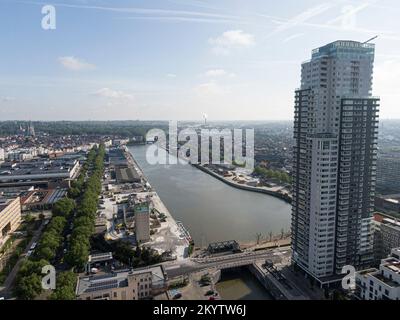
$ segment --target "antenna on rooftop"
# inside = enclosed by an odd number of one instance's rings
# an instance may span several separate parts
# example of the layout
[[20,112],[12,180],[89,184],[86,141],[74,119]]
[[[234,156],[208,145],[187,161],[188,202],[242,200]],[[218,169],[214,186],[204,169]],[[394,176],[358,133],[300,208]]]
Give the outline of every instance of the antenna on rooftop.
[[378,35],[376,36],[375,36],[364,42],[362,43],[365,44],[366,44],[376,39],[377,37],[378,39]]

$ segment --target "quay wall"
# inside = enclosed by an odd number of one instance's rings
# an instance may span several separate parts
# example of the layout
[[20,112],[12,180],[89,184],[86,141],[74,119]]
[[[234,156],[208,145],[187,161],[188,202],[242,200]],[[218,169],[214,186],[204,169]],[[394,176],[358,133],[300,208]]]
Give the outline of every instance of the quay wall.
[[208,169],[203,166],[197,164],[193,164],[191,165],[206,173],[227,184],[233,187],[244,190],[261,193],[267,194],[281,199],[287,202],[287,203],[291,203],[291,197],[289,196],[275,191],[267,190],[259,188],[246,185],[243,185],[232,182],[228,180],[214,172]]

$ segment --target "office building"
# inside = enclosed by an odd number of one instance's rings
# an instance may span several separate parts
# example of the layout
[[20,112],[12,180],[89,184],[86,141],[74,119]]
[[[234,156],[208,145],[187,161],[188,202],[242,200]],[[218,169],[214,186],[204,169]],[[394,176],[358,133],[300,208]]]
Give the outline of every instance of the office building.
[[400,300],[400,248],[395,248],[391,250],[391,256],[382,260],[379,269],[373,268],[360,271],[356,273],[356,295],[359,299],[366,300]]
[[150,240],[150,214],[149,203],[146,201],[142,201],[144,202],[139,202],[134,205],[134,211],[135,229],[136,239],[138,243],[145,242]]
[[302,64],[301,79],[301,86],[295,93],[295,105],[293,165],[292,238],[293,259],[294,263],[323,285],[340,280],[342,266],[349,265],[360,267],[368,265],[373,259],[372,218],[375,186],[379,98],[372,97],[372,79],[374,55],[374,45],[370,43],[362,43],[354,41],[337,41],[312,51],[312,59]]
[[0,163],[4,162],[5,158],[5,152],[3,148],[0,148]]
[[155,295],[165,292],[167,289],[167,276],[162,266],[158,265],[153,267],[138,269],[120,271],[99,275],[79,277],[76,289],[77,300],[137,300],[150,299]]
[[20,199],[21,198],[17,197],[13,199],[0,199],[0,248],[4,244],[10,234],[16,230],[19,226],[21,222],[21,208]]

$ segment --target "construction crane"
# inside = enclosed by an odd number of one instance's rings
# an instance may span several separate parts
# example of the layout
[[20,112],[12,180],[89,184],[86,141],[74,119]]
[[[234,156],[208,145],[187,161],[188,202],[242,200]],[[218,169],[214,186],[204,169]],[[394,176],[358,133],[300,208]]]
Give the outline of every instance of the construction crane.
[[361,44],[366,44],[376,39],[377,37],[378,39],[378,35],[376,36],[375,36],[364,42]]

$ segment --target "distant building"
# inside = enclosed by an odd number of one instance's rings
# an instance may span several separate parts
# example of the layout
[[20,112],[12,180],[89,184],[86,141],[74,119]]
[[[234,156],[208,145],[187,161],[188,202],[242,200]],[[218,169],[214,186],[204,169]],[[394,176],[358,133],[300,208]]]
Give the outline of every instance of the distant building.
[[391,193],[398,192],[400,189],[400,154],[390,154],[388,155],[379,155],[377,162],[377,190],[386,194]]
[[360,271],[356,273],[356,296],[363,300],[400,300],[400,248],[396,248],[391,250],[391,256],[385,259],[382,259],[379,269],[373,268]]
[[121,146],[126,145],[129,141],[129,139],[114,139],[113,141],[113,145],[116,146]]
[[374,216],[374,242],[375,260],[378,261],[388,256],[393,248],[397,248],[400,247],[400,221],[386,217],[377,213]]
[[11,162],[6,162],[0,165],[0,187],[6,185],[10,186],[13,185],[20,185],[24,183],[28,183],[31,185],[41,184],[50,187],[57,187],[63,185],[68,188],[71,179],[73,179],[78,173],[80,166],[79,160],[59,159],[54,160],[35,160],[15,163]]
[[375,209],[382,212],[389,213],[400,213],[400,194],[390,194],[392,195],[379,196],[375,197]]
[[21,222],[21,209],[20,198],[19,197],[12,199],[0,199],[0,247],[3,245],[8,235],[16,230],[19,226]]
[[150,240],[150,211],[149,204],[146,200],[146,202],[142,202],[134,204],[134,211],[135,229],[136,239],[138,243],[145,242]]
[[78,300],[137,300],[150,299],[155,295],[167,291],[167,276],[162,266],[158,265],[153,267],[138,269],[119,271],[103,275],[85,276],[78,279],[76,290],[76,295]]
[[5,152],[3,148],[0,148],[0,163],[4,162],[5,158]]
[[28,134],[33,137],[36,135],[33,123],[31,122],[30,121],[28,128]]
[[144,141],[144,137],[142,136],[133,136],[131,141],[135,143],[143,143]]

